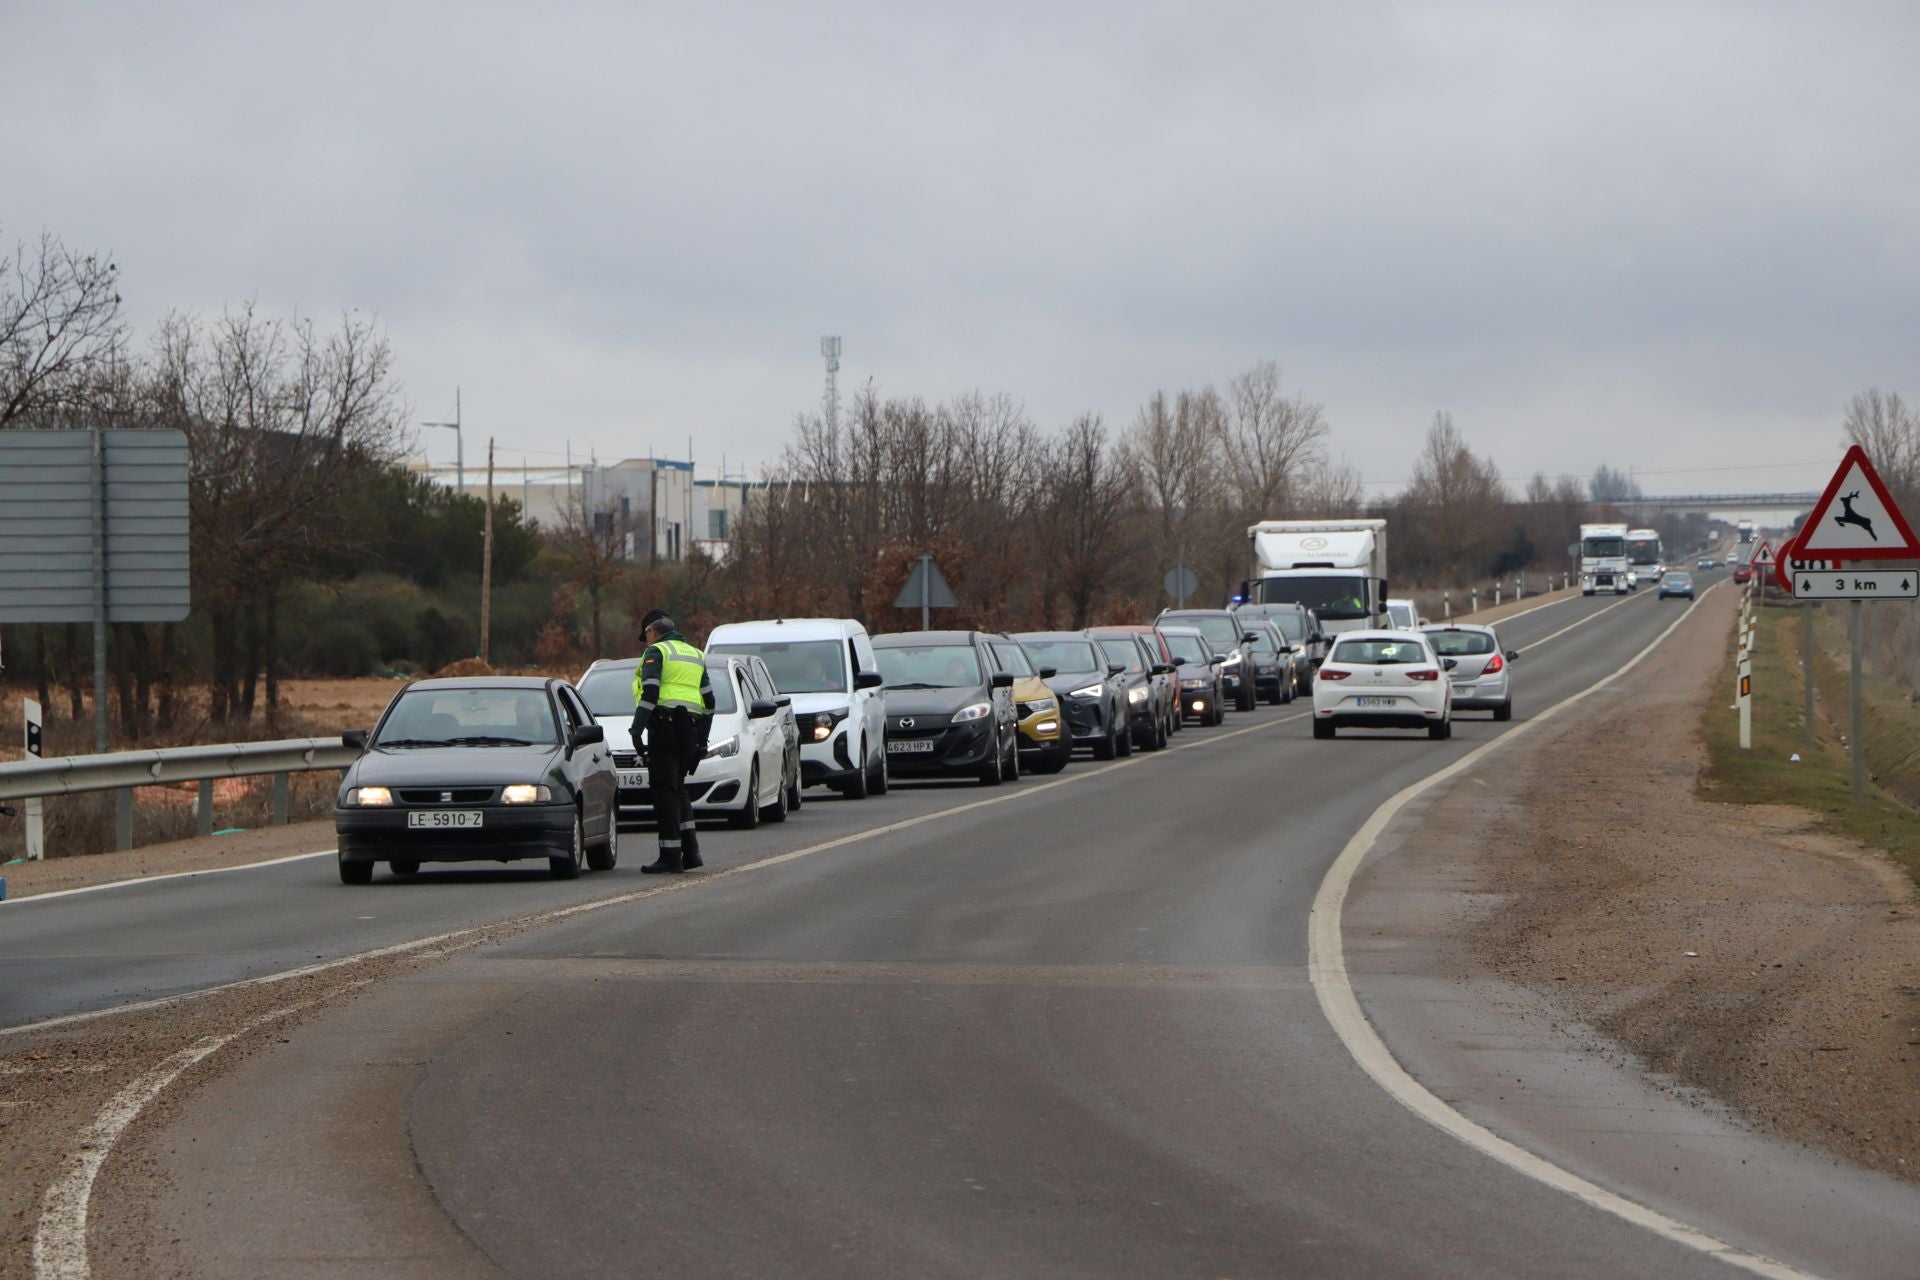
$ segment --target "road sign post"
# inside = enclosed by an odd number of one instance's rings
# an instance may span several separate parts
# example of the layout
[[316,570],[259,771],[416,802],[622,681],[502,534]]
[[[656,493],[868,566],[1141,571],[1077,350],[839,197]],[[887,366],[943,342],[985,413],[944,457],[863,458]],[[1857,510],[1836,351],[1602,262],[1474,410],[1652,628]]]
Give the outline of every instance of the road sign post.
[[1814,605],[1802,603],[1800,607],[1802,615],[1802,648],[1804,712],[1804,743],[1810,754],[1816,743],[1815,725],[1814,622]]
[[1856,805],[1863,801],[1865,784],[1865,770],[1861,744],[1862,730],[1862,693],[1861,686],[1862,664],[1861,624],[1862,602],[1856,599],[1850,602],[1850,721],[1849,748],[1851,759],[1851,800]]

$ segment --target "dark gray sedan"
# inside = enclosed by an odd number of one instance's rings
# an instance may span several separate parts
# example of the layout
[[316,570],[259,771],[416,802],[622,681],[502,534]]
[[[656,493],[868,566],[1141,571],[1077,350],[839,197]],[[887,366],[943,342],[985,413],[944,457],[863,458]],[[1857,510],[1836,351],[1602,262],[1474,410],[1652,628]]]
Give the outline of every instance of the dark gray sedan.
[[399,690],[370,736],[354,732],[343,737],[364,750],[343,778],[335,810],[340,877],[347,884],[368,884],[376,864],[385,861],[396,875],[414,875],[424,862],[546,859],[555,878],[575,878],[584,866],[607,871],[617,863],[616,774],[603,732],[567,681],[535,677],[489,677],[416,681]]

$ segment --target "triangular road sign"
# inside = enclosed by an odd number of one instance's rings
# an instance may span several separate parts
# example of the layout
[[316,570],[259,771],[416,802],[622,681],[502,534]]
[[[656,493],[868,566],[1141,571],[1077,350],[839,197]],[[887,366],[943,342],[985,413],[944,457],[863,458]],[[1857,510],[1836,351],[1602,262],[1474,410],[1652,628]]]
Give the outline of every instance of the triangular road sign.
[[1845,560],[1902,559],[1920,557],[1920,545],[1861,446],[1851,446],[1822,496],[1807,519],[1796,544],[1799,558]]
[[1776,562],[1775,552],[1771,545],[1770,539],[1763,539],[1750,561],[1755,568],[1763,568],[1773,566]]

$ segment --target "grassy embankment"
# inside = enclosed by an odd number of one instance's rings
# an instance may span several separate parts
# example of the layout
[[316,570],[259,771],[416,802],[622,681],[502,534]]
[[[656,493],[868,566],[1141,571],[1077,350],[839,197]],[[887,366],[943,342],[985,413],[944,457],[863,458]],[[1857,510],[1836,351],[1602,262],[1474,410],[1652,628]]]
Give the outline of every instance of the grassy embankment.
[[1873,680],[1863,687],[1865,736],[1877,782],[1870,782],[1865,801],[1856,807],[1850,800],[1851,765],[1842,739],[1847,711],[1846,673],[1816,641],[1816,718],[1814,746],[1805,745],[1800,606],[1758,609],[1757,641],[1753,655],[1753,748],[1739,749],[1737,712],[1733,711],[1737,638],[1731,636],[1717,687],[1727,695],[1710,697],[1701,729],[1711,758],[1701,781],[1701,796],[1713,802],[1791,804],[1811,812],[1824,830],[1885,850],[1920,880],[1920,815],[1902,796],[1920,796],[1920,719],[1903,696]]

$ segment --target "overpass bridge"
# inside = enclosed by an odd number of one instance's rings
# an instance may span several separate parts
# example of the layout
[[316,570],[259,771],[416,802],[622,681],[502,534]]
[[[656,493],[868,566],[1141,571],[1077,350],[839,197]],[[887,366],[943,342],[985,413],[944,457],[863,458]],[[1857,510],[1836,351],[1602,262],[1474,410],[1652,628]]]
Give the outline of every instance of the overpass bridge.
[[1748,518],[1764,528],[1789,525],[1794,518],[1810,511],[1821,495],[1816,491],[1774,491],[1734,493],[1703,493],[1668,495],[1646,495],[1637,499],[1618,501],[1613,504],[1624,511],[1650,516],[1657,513],[1698,513],[1732,522]]

